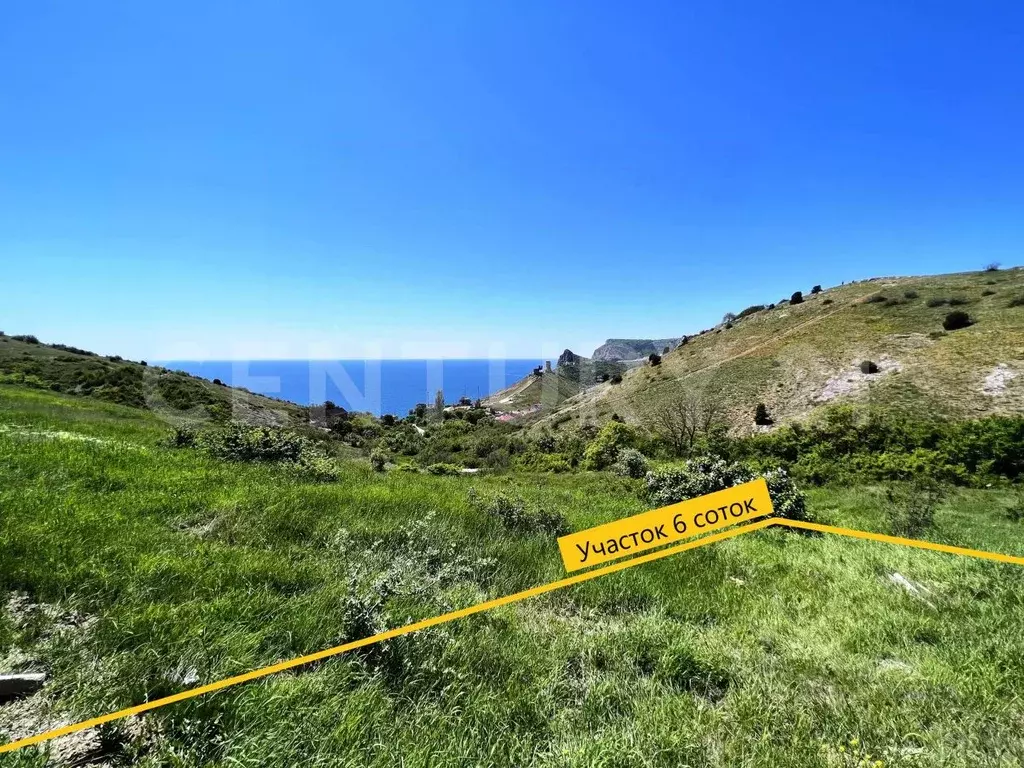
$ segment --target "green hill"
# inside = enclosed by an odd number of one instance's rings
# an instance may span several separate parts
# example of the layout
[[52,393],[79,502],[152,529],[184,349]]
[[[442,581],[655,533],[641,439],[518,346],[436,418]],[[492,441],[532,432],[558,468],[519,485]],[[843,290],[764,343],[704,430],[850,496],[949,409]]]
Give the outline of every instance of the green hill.
[[115,356],[107,357],[66,345],[42,343],[33,336],[10,336],[0,333],[0,382],[75,395],[84,395],[108,402],[150,410],[171,421],[188,420],[239,421],[248,423],[298,427],[308,424],[308,409],[293,403],[214,383],[186,373]]
[[[557,405],[541,422],[605,420],[614,412],[630,421],[642,421],[645,409],[659,406],[689,392],[709,392],[719,399],[734,433],[752,432],[755,405],[763,402],[776,424],[805,417],[824,404],[841,402],[868,403],[959,418],[1024,411],[1024,269],[918,277],[875,278],[804,295],[803,303],[782,302],[770,308],[725,307],[742,316],[690,337],[656,366],[647,365],[627,372],[621,384],[597,384]],[[952,311],[966,311],[972,324],[967,328],[944,331],[943,319]],[[865,360],[876,364],[879,372],[866,375],[859,368]]]

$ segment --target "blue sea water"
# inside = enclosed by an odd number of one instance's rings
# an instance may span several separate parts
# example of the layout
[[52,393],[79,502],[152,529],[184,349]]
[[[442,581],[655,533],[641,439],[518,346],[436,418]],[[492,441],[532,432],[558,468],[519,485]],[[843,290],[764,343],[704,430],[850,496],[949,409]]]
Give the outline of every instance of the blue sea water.
[[329,400],[349,410],[368,411],[378,415],[389,413],[403,416],[418,403],[433,403],[437,389],[442,389],[447,402],[452,403],[464,396],[474,399],[481,398],[506,387],[527,375],[543,361],[523,359],[445,359],[441,360],[305,360],[203,361],[165,361],[158,363],[172,370],[179,370],[211,380],[218,379],[224,383],[304,405],[317,404]]

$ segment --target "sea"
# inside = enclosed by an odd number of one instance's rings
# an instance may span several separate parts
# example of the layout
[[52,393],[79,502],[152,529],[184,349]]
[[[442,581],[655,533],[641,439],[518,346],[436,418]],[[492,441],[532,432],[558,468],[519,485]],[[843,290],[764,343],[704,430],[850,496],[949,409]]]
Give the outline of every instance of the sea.
[[453,403],[464,397],[476,400],[503,389],[528,375],[542,361],[531,359],[432,359],[420,360],[397,359],[393,360],[292,360],[154,361],[159,365],[255,392],[304,405],[319,404],[329,400],[347,409],[379,415],[387,413],[404,416],[419,403],[433,404],[438,390],[443,391],[446,402]]

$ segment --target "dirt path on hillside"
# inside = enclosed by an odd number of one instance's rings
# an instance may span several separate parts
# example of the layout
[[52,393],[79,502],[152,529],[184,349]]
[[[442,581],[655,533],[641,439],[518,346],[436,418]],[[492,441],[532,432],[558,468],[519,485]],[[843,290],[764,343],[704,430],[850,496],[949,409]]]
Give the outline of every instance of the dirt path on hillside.
[[675,381],[681,381],[695,374],[720,366],[725,363],[748,355],[769,344],[774,343],[804,328],[821,322],[849,308],[845,305],[825,315],[805,321],[790,329],[767,340],[754,345],[739,353],[686,373],[682,376],[676,377]]

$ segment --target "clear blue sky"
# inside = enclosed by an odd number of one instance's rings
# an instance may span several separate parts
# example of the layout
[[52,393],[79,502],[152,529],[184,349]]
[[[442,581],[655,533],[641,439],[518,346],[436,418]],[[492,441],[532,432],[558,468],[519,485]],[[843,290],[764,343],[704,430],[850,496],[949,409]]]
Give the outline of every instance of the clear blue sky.
[[569,347],[586,355],[607,336],[672,336],[695,331],[751,303],[775,301],[793,291],[867,276],[969,270],[993,261],[1019,264],[1024,231],[1024,4],[1017,2],[783,2],[541,0],[440,2],[16,2],[5,4],[0,35],[0,328],[136,358],[536,356]]

